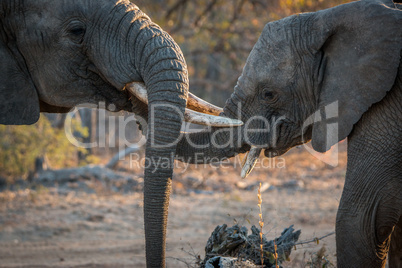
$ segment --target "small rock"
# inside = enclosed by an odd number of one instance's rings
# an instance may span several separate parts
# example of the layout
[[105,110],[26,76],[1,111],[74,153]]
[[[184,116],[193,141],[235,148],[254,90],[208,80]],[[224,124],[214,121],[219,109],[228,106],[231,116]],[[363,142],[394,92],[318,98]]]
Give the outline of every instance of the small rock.
[[212,191],[207,191],[195,189],[193,189],[195,190],[191,189],[187,191],[191,194],[192,193],[197,194],[212,195],[215,193]]
[[210,259],[206,262],[205,267],[206,268],[252,268],[256,268],[259,267],[246,260],[241,262],[238,258],[226,257],[217,256]]
[[262,193],[269,189],[271,185],[269,183],[265,182],[261,184],[261,190],[260,188],[261,193]]
[[[239,181],[236,183],[236,187],[242,190],[253,191],[259,188],[259,182],[255,183],[248,183],[244,181]],[[267,182],[263,182],[261,185],[261,192],[263,192],[269,189],[270,185],[271,184]]]
[[189,187],[193,188],[197,188],[201,186],[202,186],[203,182],[203,180],[196,177],[188,176],[187,176],[185,180],[186,180],[189,185]]
[[236,187],[242,190],[246,189],[249,185],[247,182],[243,181],[237,181],[236,183]]
[[287,188],[296,189],[300,189],[304,188],[305,185],[303,181],[299,180],[289,180],[291,181],[284,182],[282,185],[282,187]]
[[87,219],[88,221],[95,222],[100,222],[104,220],[104,216],[102,215],[90,215]]

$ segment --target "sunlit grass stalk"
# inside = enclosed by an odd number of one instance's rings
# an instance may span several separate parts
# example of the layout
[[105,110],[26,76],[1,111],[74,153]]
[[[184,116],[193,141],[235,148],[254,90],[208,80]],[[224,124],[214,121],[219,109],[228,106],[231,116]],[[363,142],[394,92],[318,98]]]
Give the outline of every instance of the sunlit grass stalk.
[[274,241],[274,252],[275,266],[277,268],[279,268],[278,261],[277,246],[275,242],[275,238]]
[[261,183],[259,184],[258,193],[258,198],[259,216],[260,236],[260,250],[261,266],[262,268],[264,267],[263,248],[263,229],[264,223],[262,215],[262,204],[261,187]]

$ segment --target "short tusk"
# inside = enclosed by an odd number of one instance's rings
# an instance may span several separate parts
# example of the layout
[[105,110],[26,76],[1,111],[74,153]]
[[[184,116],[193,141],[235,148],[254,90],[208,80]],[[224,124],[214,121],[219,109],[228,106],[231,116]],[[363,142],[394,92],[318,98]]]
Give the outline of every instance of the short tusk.
[[192,110],[206,114],[215,115],[219,116],[223,111],[223,109],[212,104],[198,97],[190,92],[189,91],[187,102],[187,108],[191,109]]
[[243,179],[247,177],[250,174],[254,167],[259,157],[260,153],[262,149],[254,146],[252,146],[250,150],[246,155],[245,160],[243,163],[243,166],[241,172],[241,178]]
[[[185,109],[184,120],[191,123],[209,126],[222,127],[231,127],[244,125],[242,121],[225,117],[206,114],[194,111],[190,109]],[[147,90],[144,84],[139,82],[135,82],[126,85],[126,89],[132,94],[136,96],[139,100],[147,104],[148,104]],[[220,109],[219,106],[209,111],[213,111],[217,112],[216,109]],[[198,100],[199,98],[193,95],[191,96],[196,97]]]

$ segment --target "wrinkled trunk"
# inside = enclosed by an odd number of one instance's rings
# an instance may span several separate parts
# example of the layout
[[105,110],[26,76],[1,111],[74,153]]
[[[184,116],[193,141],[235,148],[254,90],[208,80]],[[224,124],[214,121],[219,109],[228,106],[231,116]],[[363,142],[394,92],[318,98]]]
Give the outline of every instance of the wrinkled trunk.
[[179,142],[177,148],[176,153],[178,157],[177,159],[184,162],[195,164],[214,162],[222,160],[226,158],[233,157],[237,152],[237,146],[233,144],[237,141],[229,133],[229,131],[237,131],[232,129],[212,128],[211,131],[207,131],[185,134]]
[[[179,138],[182,119],[179,113],[183,114],[186,103],[188,88],[187,67],[181,51],[171,37],[150,21],[148,17],[134,6],[117,5],[110,14],[110,18],[103,18],[109,27],[100,33],[99,37],[103,45],[95,58],[99,58],[97,66],[108,81],[118,89],[122,89],[127,83],[143,81],[148,89],[149,104],[148,109],[148,128],[146,150],[146,158],[147,164],[145,169],[144,188],[144,218],[145,226],[147,267],[165,267],[165,244],[169,199],[171,188],[171,181],[173,170],[173,159],[176,149],[174,142]],[[116,23],[117,15],[122,19]]]
[[[177,76],[177,72],[170,69],[171,58],[175,53],[166,54],[165,65],[158,63],[162,66],[154,69],[154,75],[149,75],[155,80],[151,82],[145,79],[149,89],[148,129],[146,151],[146,159],[148,162],[145,169],[144,188],[144,208],[147,262],[148,267],[164,267],[164,260],[166,229],[168,213],[169,198],[171,189],[171,181],[173,170],[173,156],[176,150],[176,146],[172,144],[179,138],[182,119],[178,113],[172,113],[172,107],[176,107],[183,114],[185,106],[185,94],[188,89],[187,85],[187,81],[181,81]],[[160,81],[156,80],[159,75]],[[170,81],[166,82],[165,79]]]
[[[185,97],[188,91],[188,85],[184,59],[177,59],[178,51],[169,46],[163,47],[165,37],[153,38],[146,54],[150,54],[144,72],[144,81],[149,89],[148,124],[148,130],[146,150],[146,157],[148,164],[145,169],[144,188],[144,208],[146,243],[147,261],[147,266],[152,267],[164,267],[165,263],[165,249],[166,229],[168,214],[168,209],[171,186],[171,181],[173,170],[173,162],[172,155],[174,155],[176,150],[176,146],[172,144],[179,138],[182,119],[179,113],[172,113],[173,106],[183,115],[186,102]],[[159,46],[159,52],[157,52],[150,48]],[[174,70],[175,66],[182,66],[181,70]]]
[[[204,163],[215,162],[232,157],[239,153],[243,153],[248,150],[249,146],[244,144],[244,134],[243,136],[244,127],[224,128],[219,128],[213,127],[207,130],[200,132],[184,134],[178,143],[177,150],[178,161],[179,160],[190,163]],[[235,119],[239,119],[237,113],[236,103],[239,101],[234,94],[227,102],[224,108],[224,116]]]

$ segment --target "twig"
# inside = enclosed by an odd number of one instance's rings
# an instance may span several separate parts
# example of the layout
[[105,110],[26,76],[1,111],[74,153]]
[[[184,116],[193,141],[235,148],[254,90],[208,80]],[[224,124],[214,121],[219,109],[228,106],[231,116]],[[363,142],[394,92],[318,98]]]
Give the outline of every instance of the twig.
[[173,14],[180,6],[184,6],[188,1],[189,0],[180,0],[176,2],[167,12],[165,16],[165,19],[167,20],[171,19],[170,18]]
[[140,150],[140,147],[136,146],[132,146],[134,147],[128,147],[124,150],[120,151],[112,157],[110,161],[105,165],[105,167],[111,169],[115,169],[120,160],[124,160],[125,156],[126,156],[132,153],[136,152]]
[[242,8],[246,1],[244,0],[240,0],[240,2],[238,6],[236,8],[236,3],[234,3],[234,11],[233,16],[231,22],[231,24],[235,22],[238,18],[238,16],[241,12]]
[[315,242],[318,243],[320,239],[321,241],[322,239],[335,234],[335,231],[332,232],[327,234],[323,236],[318,238],[318,237],[312,239],[307,241],[302,241],[295,244],[295,246],[297,245],[301,245]]
[[194,23],[193,23],[195,27],[198,27],[199,25],[199,23],[203,17],[207,15],[212,10],[214,6],[217,2],[217,0],[212,0],[207,6],[201,14],[195,19]]
[[170,256],[166,257],[166,258],[175,260],[180,262],[186,265],[187,267],[188,268],[194,268],[196,267],[185,260],[175,257],[171,257]]
[[[263,239],[263,229],[264,223],[262,215],[262,204],[261,187],[261,183],[259,184],[258,193],[258,199],[259,215],[260,221],[259,219],[260,231],[260,253],[261,263],[261,267],[265,267],[263,265],[264,263],[263,252],[263,244],[264,246]],[[275,248],[276,250],[276,245]]]

